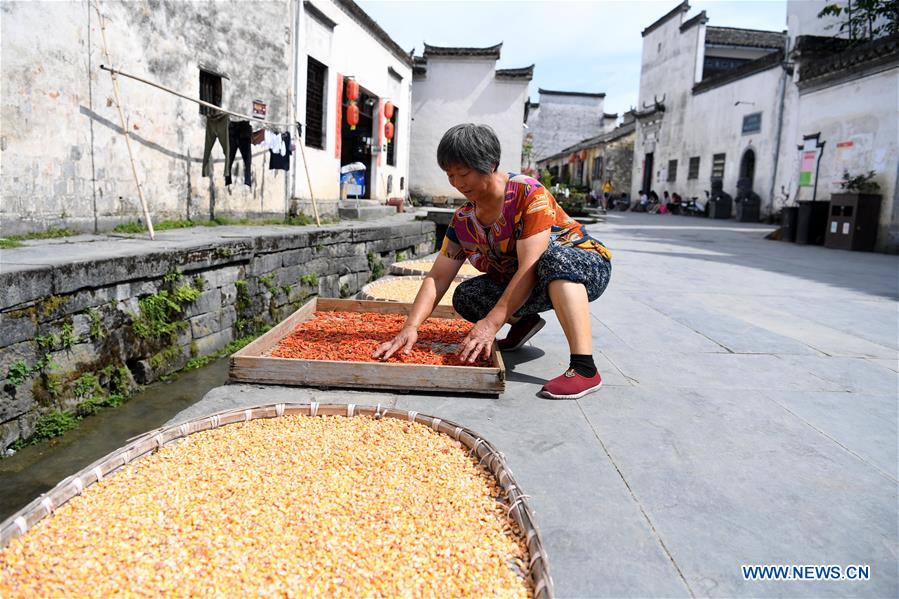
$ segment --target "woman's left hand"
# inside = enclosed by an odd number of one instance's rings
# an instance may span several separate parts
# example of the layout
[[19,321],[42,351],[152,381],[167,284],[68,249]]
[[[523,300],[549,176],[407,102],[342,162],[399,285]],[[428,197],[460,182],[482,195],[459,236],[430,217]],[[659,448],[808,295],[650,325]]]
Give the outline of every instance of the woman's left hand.
[[458,351],[461,361],[473,363],[482,352],[485,359],[489,359],[493,343],[497,333],[501,327],[487,319],[483,319],[478,321],[460,345]]

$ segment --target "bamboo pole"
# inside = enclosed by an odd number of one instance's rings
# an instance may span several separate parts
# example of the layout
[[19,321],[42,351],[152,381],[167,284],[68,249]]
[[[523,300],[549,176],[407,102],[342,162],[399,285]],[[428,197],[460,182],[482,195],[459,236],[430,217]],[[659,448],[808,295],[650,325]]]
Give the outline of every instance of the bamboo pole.
[[316,224],[321,227],[320,218],[314,194],[312,190],[311,181],[300,132],[299,126],[288,123],[280,123],[268,121],[261,121],[252,116],[228,110],[202,100],[190,97],[165,86],[119,70],[104,65],[100,65],[101,69],[110,72],[113,76],[120,75],[133,79],[162,90],[182,98],[233,116],[255,122],[265,125],[277,127],[288,127],[295,126],[297,129],[297,144],[300,148],[302,158],[310,193]]
[[[151,241],[155,239],[155,233],[149,211],[137,173],[130,141],[130,136],[121,105],[119,92],[116,74],[110,70],[115,102],[120,119],[121,126],[125,140],[133,175],[138,192],[139,198]],[[105,33],[106,29],[105,20],[97,5],[93,5],[96,11],[99,19],[104,52],[107,62],[111,62]]]
[[308,185],[315,219],[317,226],[321,226],[319,214],[311,183],[311,179],[309,174],[308,165],[305,157],[305,153],[303,148],[304,144],[298,129],[297,144],[300,148],[300,149]]
[[107,71],[115,75],[121,75],[162,90],[187,100],[213,109],[220,112],[263,125],[267,125],[273,127],[290,127],[295,125],[291,123],[281,123],[263,120],[257,118],[252,116],[232,111],[202,100],[188,96],[168,87],[105,65],[100,65],[100,69]]

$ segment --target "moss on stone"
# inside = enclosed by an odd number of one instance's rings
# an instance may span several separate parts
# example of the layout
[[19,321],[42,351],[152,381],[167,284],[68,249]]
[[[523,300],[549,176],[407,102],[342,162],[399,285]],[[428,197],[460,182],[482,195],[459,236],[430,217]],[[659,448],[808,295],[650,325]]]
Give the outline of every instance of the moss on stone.
[[50,295],[39,302],[40,310],[45,317],[49,316],[71,299],[71,296]]
[[181,349],[178,345],[172,345],[164,348],[150,357],[149,364],[154,371],[158,371],[164,367],[172,364],[182,356]]

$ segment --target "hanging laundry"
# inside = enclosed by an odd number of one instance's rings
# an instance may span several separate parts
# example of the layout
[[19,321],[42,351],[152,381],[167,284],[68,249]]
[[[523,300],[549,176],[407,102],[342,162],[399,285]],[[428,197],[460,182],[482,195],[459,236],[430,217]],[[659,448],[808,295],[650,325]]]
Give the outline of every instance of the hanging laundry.
[[229,155],[229,125],[230,119],[227,113],[217,112],[207,115],[206,124],[206,131],[203,160],[202,165],[202,176],[207,177],[211,176],[212,166],[211,152],[217,138],[223,150],[226,160]]
[[258,129],[260,130],[253,131],[251,137],[251,143],[254,145],[258,145],[263,143],[265,138],[265,129]]
[[280,134],[281,142],[281,146],[284,150],[284,154],[276,154],[273,149],[270,153],[269,162],[269,170],[290,170],[291,142],[291,137],[289,132]]
[[273,153],[283,156],[286,151],[282,137],[280,133],[266,129],[264,132],[264,140],[253,145],[261,145],[264,149],[268,149]]
[[227,165],[225,175],[225,181],[226,185],[231,185],[232,181],[232,167],[238,148],[240,151],[244,167],[244,184],[251,187],[251,170],[252,160],[251,141],[252,129],[249,122],[245,121],[238,121],[236,122],[231,122],[229,128],[229,139],[230,151],[228,155]]

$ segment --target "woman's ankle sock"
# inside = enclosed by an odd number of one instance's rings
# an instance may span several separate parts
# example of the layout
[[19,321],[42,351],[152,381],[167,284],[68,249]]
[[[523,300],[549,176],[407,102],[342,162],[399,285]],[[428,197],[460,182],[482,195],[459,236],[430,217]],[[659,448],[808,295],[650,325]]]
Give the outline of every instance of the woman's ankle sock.
[[598,372],[592,355],[571,354],[569,368],[574,370],[578,374],[588,378],[592,377]]

